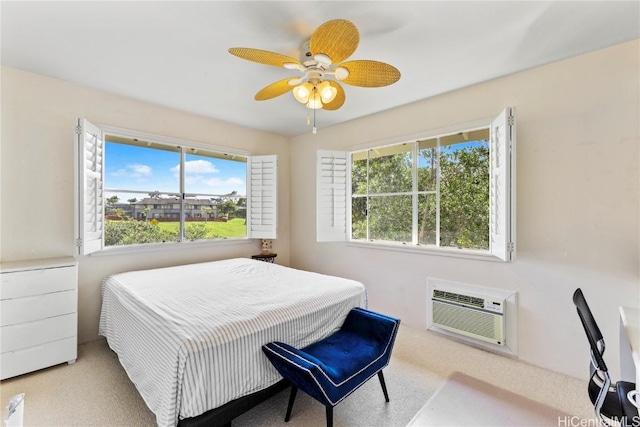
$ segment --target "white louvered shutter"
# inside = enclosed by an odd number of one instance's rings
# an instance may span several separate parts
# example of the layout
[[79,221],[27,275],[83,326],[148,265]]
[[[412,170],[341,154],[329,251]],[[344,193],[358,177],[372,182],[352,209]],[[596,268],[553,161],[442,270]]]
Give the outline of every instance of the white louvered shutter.
[[277,155],[269,155],[267,156],[253,156],[249,157],[248,171],[250,188],[249,193],[250,197],[248,202],[249,238],[277,239]]
[[78,124],[76,128],[76,134],[77,140],[75,149],[76,163],[76,240],[77,254],[84,255],[101,250],[103,245],[104,219],[103,182],[103,170],[104,136],[102,130],[84,119],[78,119]]
[[512,261],[515,256],[515,225],[512,221],[515,199],[513,190],[515,190],[514,164],[515,134],[515,116],[512,108],[507,108],[491,123],[490,170],[490,250],[493,255],[505,261]]
[[347,241],[347,153],[338,151],[326,151],[320,150],[317,154],[317,242],[340,241]]

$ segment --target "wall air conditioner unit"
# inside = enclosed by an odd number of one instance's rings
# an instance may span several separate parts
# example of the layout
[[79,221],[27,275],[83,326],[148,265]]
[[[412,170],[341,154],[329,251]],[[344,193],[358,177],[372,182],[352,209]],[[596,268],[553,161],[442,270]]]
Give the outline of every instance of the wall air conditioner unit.
[[431,302],[432,325],[454,333],[460,334],[497,345],[504,346],[505,342],[505,299],[493,296],[463,292],[457,289],[448,289],[440,285],[432,287]]

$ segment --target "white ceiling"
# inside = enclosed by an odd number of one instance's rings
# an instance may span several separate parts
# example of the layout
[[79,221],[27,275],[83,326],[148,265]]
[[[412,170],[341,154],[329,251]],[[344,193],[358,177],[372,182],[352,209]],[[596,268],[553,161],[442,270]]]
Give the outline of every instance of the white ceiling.
[[242,60],[227,53],[229,47],[248,47],[272,51],[298,58],[300,44],[311,35],[317,26],[330,19],[342,18],[352,21],[360,30],[360,45],[350,59],[370,59],[389,63],[398,68],[403,76],[396,84],[382,88],[362,88],[345,85],[346,102],[339,111],[317,111],[318,128],[326,127],[522,70],[635,39],[640,37],[640,2],[589,1],[585,2],[483,1],[358,1],[344,2],[322,1],[266,1],[256,2],[224,1],[169,2],[165,1],[113,2],[1,2],[1,64],[153,103],[265,131],[291,136],[311,131],[306,124],[307,110],[288,93],[272,100],[258,102],[252,97],[264,86],[287,77],[297,77],[298,72]]

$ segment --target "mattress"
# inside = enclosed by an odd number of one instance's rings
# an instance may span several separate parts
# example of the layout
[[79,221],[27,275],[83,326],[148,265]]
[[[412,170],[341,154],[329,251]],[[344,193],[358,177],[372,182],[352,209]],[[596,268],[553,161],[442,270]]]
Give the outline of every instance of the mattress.
[[155,413],[158,426],[175,426],[179,419],[194,417],[238,398],[263,389],[279,381],[280,377],[261,352],[261,345],[273,341],[282,341],[297,347],[303,347],[327,336],[339,328],[352,307],[367,307],[365,287],[357,281],[298,270],[283,266],[249,259],[234,259],[116,274],[106,277],[102,287],[103,299],[99,333],[105,337],[148,406]]

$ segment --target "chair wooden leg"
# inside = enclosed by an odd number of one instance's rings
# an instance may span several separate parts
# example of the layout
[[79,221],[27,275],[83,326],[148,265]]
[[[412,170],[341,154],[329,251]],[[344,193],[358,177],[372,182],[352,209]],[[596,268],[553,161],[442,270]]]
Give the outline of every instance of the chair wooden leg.
[[386,402],[389,402],[389,398],[385,382],[382,370],[378,372],[378,377],[380,381],[382,387]]
[[326,419],[327,427],[333,427],[333,407],[329,405],[327,405],[326,408]]
[[285,422],[289,421],[293,406],[296,396],[298,389],[296,386],[292,385],[291,387],[291,391],[287,410],[285,418]]

